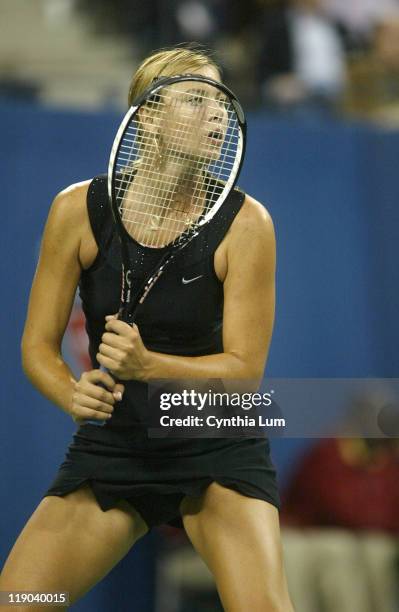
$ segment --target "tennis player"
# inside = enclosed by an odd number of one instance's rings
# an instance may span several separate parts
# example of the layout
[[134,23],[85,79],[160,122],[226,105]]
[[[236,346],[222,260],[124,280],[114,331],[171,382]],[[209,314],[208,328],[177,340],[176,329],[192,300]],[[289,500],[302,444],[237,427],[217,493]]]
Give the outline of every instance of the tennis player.
[[[107,199],[106,176],[72,185],[55,197],[45,229],[37,272],[34,279],[22,345],[24,371],[34,385],[79,425],[57,474],[13,546],[0,577],[0,590],[68,591],[72,604],[90,590],[126,555],[136,541],[156,525],[169,524],[184,528],[191,542],[213,574],[224,609],[229,612],[292,612],[283,566],[279,526],[279,497],[267,440],[259,438],[151,439],[142,423],[147,411],[147,380],[177,378],[261,379],[263,373],[274,321],[275,243],[272,220],[263,206],[237,188],[231,192],[208,227],[198,235],[154,288],[136,316],[137,325],[131,326],[116,319],[120,294],[121,262],[118,242]],[[220,80],[220,71],[211,57],[194,47],[180,47],[154,53],[143,62],[134,75],[129,94],[129,105],[159,76],[193,73]],[[61,344],[78,286],[86,319],[93,368],[76,380],[61,354]],[[95,420],[107,422],[103,427],[93,424]],[[147,255],[156,259],[156,249]]]

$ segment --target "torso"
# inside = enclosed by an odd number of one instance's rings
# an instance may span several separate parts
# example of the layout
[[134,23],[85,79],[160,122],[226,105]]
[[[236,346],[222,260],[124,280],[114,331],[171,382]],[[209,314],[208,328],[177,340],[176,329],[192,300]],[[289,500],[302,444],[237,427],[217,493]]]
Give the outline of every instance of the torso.
[[[87,212],[86,202],[87,192],[90,181],[86,181],[79,184],[79,205],[86,211],[84,215],[84,222],[81,227],[79,253],[79,261],[83,270],[88,269],[94,261],[98,252],[98,247],[92,232]],[[227,250],[229,237],[233,229],[234,221],[232,226],[228,231],[225,237],[217,248],[214,255],[214,267],[217,278],[223,283],[226,277],[227,271]],[[237,215],[237,220],[241,213],[241,210]]]

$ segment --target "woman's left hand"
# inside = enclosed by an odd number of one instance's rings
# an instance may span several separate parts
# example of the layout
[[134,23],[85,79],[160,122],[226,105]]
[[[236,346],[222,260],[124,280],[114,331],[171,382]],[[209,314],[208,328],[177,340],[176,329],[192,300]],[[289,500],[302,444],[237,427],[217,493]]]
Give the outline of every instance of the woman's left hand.
[[150,353],[143,344],[138,328],[135,324],[131,325],[117,319],[116,315],[110,315],[106,317],[105,333],[102,336],[102,341],[99,347],[99,351],[96,356],[99,364],[109,370],[116,379],[123,380],[144,380]]

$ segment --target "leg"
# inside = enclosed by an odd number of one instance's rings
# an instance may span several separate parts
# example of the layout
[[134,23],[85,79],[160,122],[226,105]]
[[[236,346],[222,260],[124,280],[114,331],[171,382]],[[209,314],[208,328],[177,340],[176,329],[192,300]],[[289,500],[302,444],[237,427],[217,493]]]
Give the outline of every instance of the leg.
[[283,566],[279,527],[278,511],[274,506],[262,500],[251,498],[213,482],[201,497],[185,497],[182,502],[181,509],[185,530],[193,545],[213,573],[221,600],[226,612],[294,612],[289,598]]
[[316,575],[317,567],[314,557],[312,542],[308,535],[307,530],[291,528],[286,527],[282,531],[282,542],[287,578],[289,590],[296,612],[317,612],[320,608],[317,596],[317,579]]
[[399,542],[394,536],[382,533],[374,532],[365,532],[361,537],[359,542],[365,563],[368,583],[371,591],[371,597],[373,604],[373,610],[380,612],[395,612],[399,595],[397,569],[396,564],[399,551]]
[[364,561],[357,535],[349,530],[331,528],[321,529],[308,530],[309,542],[314,555],[317,577],[316,578],[323,604],[323,608],[328,612],[352,612],[356,611],[371,612],[372,608]]
[[[144,535],[148,529],[146,523],[127,501],[120,501],[116,507],[104,513],[99,506],[90,487],[86,484],[63,497],[51,496],[45,497],[40,503],[21,532],[8,557],[0,577],[0,590],[62,591],[68,591],[71,604],[81,597],[106,575],[127,553],[137,539]],[[36,606],[24,606],[21,611],[40,609]],[[21,608],[13,606],[5,609],[15,612]],[[46,610],[51,611],[52,607],[47,605]],[[59,606],[53,610],[60,610]]]

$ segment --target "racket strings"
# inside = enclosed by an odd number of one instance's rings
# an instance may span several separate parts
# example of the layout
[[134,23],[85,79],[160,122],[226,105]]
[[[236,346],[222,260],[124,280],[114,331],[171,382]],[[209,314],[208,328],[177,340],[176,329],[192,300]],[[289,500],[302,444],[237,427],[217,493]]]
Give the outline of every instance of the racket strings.
[[167,87],[156,99],[146,103],[133,117],[121,141],[116,160],[115,187],[121,220],[131,237],[143,245],[159,248],[178,240],[191,228],[198,224],[205,213],[217,204],[225,184],[229,181],[236,164],[241,134],[235,110],[228,98],[215,87],[207,85],[210,95],[205,95],[203,90],[184,84],[186,88],[180,90],[174,86]]
[[[152,199],[159,209],[159,210],[185,212],[185,208],[178,208],[172,199],[176,194],[176,191],[165,185],[165,188],[160,191],[165,199],[165,202],[160,198],[158,193],[149,193],[146,191],[140,191],[140,189],[134,189],[134,196],[140,198],[146,199],[150,204]],[[212,199],[212,195],[217,196],[218,192],[211,194],[209,189],[198,184],[198,189],[196,189],[196,196],[195,201],[191,203],[191,207],[200,211],[203,211],[203,206],[195,202],[201,198],[208,197],[208,199]],[[128,218],[129,212],[136,212],[132,211],[128,204],[132,199],[125,195],[123,199],[123,205],[121,204],[120,209],[123,213],[124,218]],[[125,189],[125,194],[129,194],[129,191]]]
[[[204,180],[197,179],[190,194],[185,197],[184,207],[176,197],[177,189],[164,182],[150,190],[143,191],[135,189],[133,198],[128,196],[129,190],[125,189],[125,193],[120,210],[123,221],[127,226],[129,233],[131,233],[131,225],[142,226],[142,231],[138,234],[133,230],[133,237],[139,242],[143,242],[149,246],[159,246],[163,243],[167,244],[179,234],[186,229],[187,224],[197,221],[204,209],[205,205],[212,206],[218,199],[221,189],[212,189],[208,186],[204,186]],[[147,232],[156,229],[162,224],[163,231],[161,241],[156,238],[146,239]],[[133,205],[137,199],[141,201],[141,208]]]

